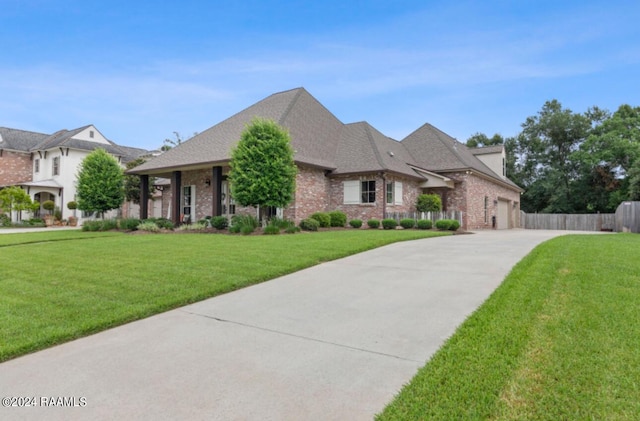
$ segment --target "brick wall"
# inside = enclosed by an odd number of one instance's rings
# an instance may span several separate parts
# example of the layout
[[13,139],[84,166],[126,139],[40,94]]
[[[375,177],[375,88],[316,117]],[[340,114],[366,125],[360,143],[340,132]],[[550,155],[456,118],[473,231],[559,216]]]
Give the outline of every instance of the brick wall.
[[0,159],[0,185],[10,185],[18,183],[32,181],[33,162],[30,158],[30,154],[13,152],[4,150]]
[[333,210],[328,208],[329,200],[329,179],[324,175],[324,170],[303,166],[298,166],[298,172],[296,178],[296,190],[293,202],[284,210],[284,218],[293,220],[296,224],[308,217],[315,212],[321,212]]
[[[445,209],[464,211],[463,228],[470,230],[492,228],[492,216],[498,216],[497,201],[502,200],[507,201],[509,206],[509,228],[519,227],[520,194],[477,175],[465,172],[446,174],[456,181],[456,189],[447,191]],[[485,214],[485,197],[487,197],[487,208]]]
[[[192,222],[202,219],[213,214],[213,201],[212,170],[210,169],[204,169],[200,170],[182,172],[182,187],[193,185],[195,186],[195,214],[192,218]],[[207,180],[211,181],[208,187],[205,182]]]

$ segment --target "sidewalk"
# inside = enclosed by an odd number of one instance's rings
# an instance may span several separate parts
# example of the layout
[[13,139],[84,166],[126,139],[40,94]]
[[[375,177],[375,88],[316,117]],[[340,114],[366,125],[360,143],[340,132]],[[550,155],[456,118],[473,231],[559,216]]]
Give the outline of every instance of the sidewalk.
[[371,420],[473,311],[495,290],[515,263],[540,243],[567,231],[505,230],[398,243],[318,266],[165,313],[0,364],[0,396],[67,397],[77,407],[0,408],[0,419],[95,420],[120,419],[140,420]]

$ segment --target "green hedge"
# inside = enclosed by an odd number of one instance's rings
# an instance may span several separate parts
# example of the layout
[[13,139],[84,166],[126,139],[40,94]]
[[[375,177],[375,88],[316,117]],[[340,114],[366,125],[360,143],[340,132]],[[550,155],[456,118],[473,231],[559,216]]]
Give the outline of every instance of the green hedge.
[[362,227],[363,223],[363,221],[359,219],[354,219],[349,221],[349,225],[353,228],[354,228],[358,229]]
[[309,231],[317,231],[320,226],[320,223],[315,219],[311,218],[307,218],[303,220],[302,220],[299,225],[302,230]]
[[380,222],[378,219],[372,218],[367,221],[367,226],[368,224],[369,228],[376,229],[380,227]]
[[391,218],[387,218],[382,220],[382,225],[385,230],[395,229],[396,228],[398,224],[396,220]]
[[403,228],[408,229],[412,229],[416,225],[416,221],[412,218],[405,218],[400,220],[400,224]]
[[426,219],[424,220],[418,220],[416,224],[418,228],[423,230],[427,230],[432,228],[433,224],[431,220]]
[[330,226],[333,227],[343,227],[345,226],[347,221],[347,217],[345,213],[341,211],[336,210],[336,211],[329,212],[330,220]]
[[327,228],[331,226],[331,218],[329,214],[325,212],[315,212],[309,217],[319,222],[319,226],[323,228]]

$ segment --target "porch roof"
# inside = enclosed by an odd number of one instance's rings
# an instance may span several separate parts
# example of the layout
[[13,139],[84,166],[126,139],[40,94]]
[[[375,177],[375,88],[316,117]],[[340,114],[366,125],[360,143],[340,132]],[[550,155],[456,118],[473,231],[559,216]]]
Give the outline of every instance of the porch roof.
[[64,187],[56,181],[52,179],[46,179],[48,180],[32,181],[33,182],[18,183],[19,186],[32,187],[54,188],[61,189]]

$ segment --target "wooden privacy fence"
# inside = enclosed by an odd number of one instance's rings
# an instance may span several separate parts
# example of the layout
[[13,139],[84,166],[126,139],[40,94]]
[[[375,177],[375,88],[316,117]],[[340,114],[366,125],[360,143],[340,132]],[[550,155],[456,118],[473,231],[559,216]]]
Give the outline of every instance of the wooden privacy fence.
[[615,228],[615,214],[604,213],[592,214],[529,214],[521,211],[521,227],[527,229],[567,230],[588,231],[613,231]]

